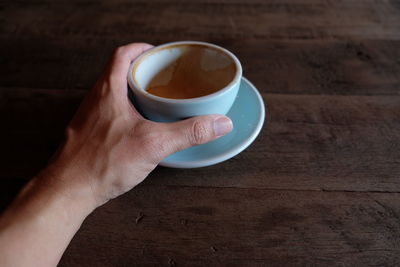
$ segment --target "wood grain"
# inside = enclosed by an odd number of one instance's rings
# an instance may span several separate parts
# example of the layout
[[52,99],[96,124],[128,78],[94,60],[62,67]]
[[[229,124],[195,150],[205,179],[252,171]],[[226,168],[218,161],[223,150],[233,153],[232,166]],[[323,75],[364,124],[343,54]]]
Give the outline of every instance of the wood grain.
[[227,40],[228,39],[333,39],[355,38],[372,39],[399,39],[398,25],[400,24],[399,5],[397,0],[385,1],[361,0],[341,1],[319,0],[306,1],[302,0],[270,1],[226,1],[132,1],[128,0],[116,1],[48,1],[8,1],[2,4],[1,17],[7,14],[7,19],[2,20],[0,36],[22,38],[37,36],[68,39],[83,37],[91,37],[99,39],[129,39],[133,37],[148,40],[216,38]]
[[[400,41],[279,41],[221,40],[216,43],[228,48],[236,54],[242,62],[244,69],[244,75],[257,85],[260,91],[267,93],[366,95],[399,95],[400,81]],[[63,39],[47,39],[43,40],[33,39],[23,40],[13,39],[0,43],[0,51],[8,51],[2,54],[2,71],[0,75],[1,84],[5,87],[17,87],[45,89],[86,89],[91,88],[97,78],[102,72],[115,47],[125,43],[113,41],[102,41],[102,45],[98,46],[98,41],[87,39],[74,39],[70,41]]]
[[100,208],[89,216],[62,258],[60,266],[348,266],[398,266],[400,262],[400,45],[400,0],[190,0],[159,0],[155,1],[131,0],[16,0],[0,1],[0,211],[5,208],[25,182],[43,168],[63,138],[64,130],[85,94],[102,72],[116,46],[139,41],[157,44],[180,40],[198,40],[212,42],[227,48],[238,56],[244,68],[244,75],[257,86],[267,105],[267,121],[259,137],[247,150],[226,162],[207,168],[184,170],[157,168],[140,186]]
[[[179,266],[330,266],[353,265],[358,266],[393,266],[400,260],[399,237],[400,194],[389,194],[317,192],[302,191],[294,192],[253,189],[215,188],[196,188],[153,186],[141,186],[99,209],[88,218],[72,242],[61,262],[60,266],[143,266],[147,265],[168,266],[171,259]],[[144,218],[136,225],[135,220],[140,212]]]
[[[400,172],[400,96],[350,96],[262,94],[268,106],[267,121],[261,134],[254,144],[246,151],[225,163],[210,167],[190,170],[179,170],[164,168],[159,168],[146,180],[146,184],[194,186],[204,186],[285,189],[368,191],[400,191],[398,176]],[[58,144],[62,140],[65,126],[72,117],[86,91],[79,90],[58,91],[39,89],[35,90],[2,88],[1,93],[0,120],[5,129],[0,133],[2,142],[1,179],[19,178],[27,179],[43,166],[54,152]],[[246,169],[246,175],[242,175],[242,169]]]

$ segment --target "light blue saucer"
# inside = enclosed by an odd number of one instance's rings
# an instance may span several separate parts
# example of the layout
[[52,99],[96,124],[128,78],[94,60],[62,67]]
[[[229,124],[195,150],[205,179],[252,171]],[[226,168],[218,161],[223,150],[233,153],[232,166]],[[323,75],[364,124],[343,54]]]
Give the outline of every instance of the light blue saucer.
[[171,155],[163,160],[159,165],[166,167],[177,168],[192,168],[203,167],[216,164],[222,162],[231,158],[238,154],[248,147],[255,139],[262,128],[265,117],[265,111],[263,99],[254,85],[249,82],[246,78],[242,78],[240,88],[236,100],[227,115],[233,122],[234,128],[231,133],[218,139],[208,143],[186,149]]

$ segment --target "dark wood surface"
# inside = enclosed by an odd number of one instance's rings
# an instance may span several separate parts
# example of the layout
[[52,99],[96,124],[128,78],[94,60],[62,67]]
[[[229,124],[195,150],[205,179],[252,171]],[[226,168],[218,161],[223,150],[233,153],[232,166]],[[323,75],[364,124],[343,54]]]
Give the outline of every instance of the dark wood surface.
[[71,243],[61,261],[60,266],[303,266],[400,266],[400,0],[348,0],[344,1],[316,0],[221,0],[167,1],[97,0],[75,1],[63,0],[19,1],[0,1],[0,205],[2,209],[9,203],[24,183],[43,167],[62,139],[64,129],[85,94],[102,71],[115,46],[140,41],[156,44],[179,40],[200,40],[216,43],[229,49],[239,57],[244,68],[244,75],[256,85],[268,106],[267,120],[261,134],[247,150],[226,162],[210,167],[187,170],[157,168],[142,185],[100,208],[89,216]]

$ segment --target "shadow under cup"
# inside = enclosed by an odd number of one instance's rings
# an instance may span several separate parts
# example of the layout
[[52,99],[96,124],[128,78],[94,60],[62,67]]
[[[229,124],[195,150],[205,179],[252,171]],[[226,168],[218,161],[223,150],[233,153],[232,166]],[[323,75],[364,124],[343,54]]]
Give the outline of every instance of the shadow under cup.
[[128,81],[133,93],[134,104],[145,117],[154,121],[175,121],[194,116],[212,114],[226,114],[231,107],[236,97],[239,87],[242,73],[242,69],[239,60],[229,51],[216,45],[200,42],[185,41],[166,44],[154,48],[139,56],[131,65],[128,76]]

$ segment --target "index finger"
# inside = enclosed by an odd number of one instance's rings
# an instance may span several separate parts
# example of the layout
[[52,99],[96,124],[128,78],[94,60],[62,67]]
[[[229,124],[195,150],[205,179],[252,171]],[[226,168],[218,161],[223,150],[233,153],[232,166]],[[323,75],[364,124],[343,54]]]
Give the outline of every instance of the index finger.
[[153,46],[149,44],[145,43],[133,43],[120,47],[115,50],[111,64],[110,77],[114,85],[126,85],[127,79],[127,75],[129,67],[132,61],[145,51],[152,48]]

